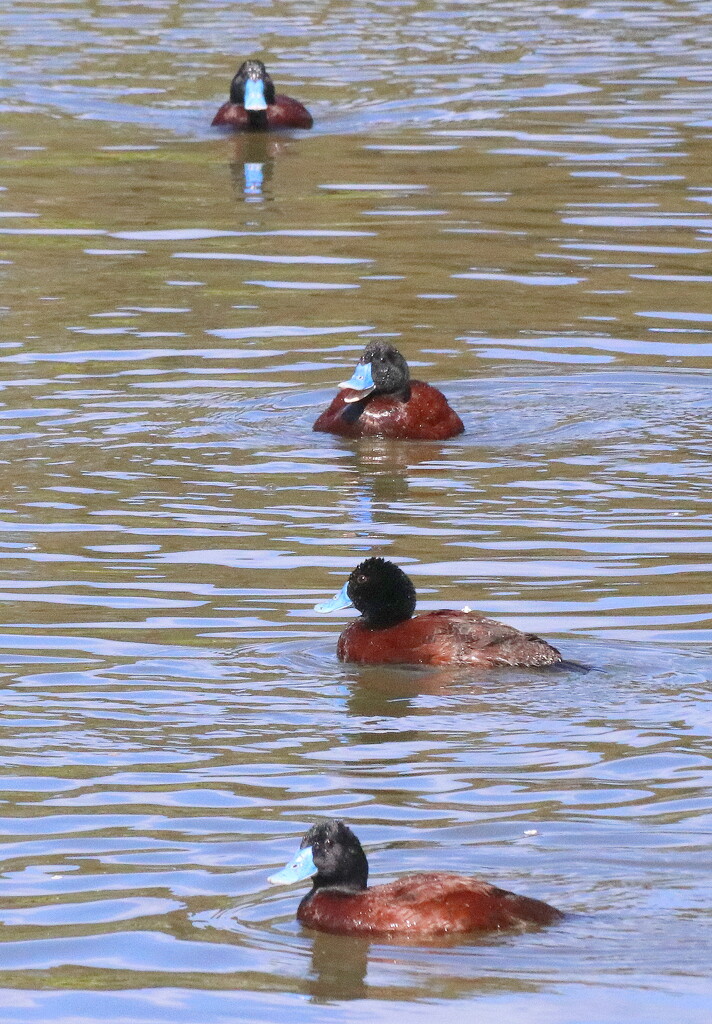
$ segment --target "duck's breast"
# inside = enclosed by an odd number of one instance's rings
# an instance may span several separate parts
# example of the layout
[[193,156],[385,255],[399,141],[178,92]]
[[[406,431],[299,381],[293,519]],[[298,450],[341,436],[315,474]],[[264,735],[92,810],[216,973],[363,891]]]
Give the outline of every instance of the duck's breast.
[[351,401],[357,393],[344,388],[335,396],[330,405],[315,421],[313,429],[317,431],[329,432],[348,437],[373,436],[419,440],[443,440],[461,433],[464,429],[461,419],[450,407],[444,395],[438,389],[419,381],[411,381],[411,397],[406,401],[391,395],[375,394],[357,402]]

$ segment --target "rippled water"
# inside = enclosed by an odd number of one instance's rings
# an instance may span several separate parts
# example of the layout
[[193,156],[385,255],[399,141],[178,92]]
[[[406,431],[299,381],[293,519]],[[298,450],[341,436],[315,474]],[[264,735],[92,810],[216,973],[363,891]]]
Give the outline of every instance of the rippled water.
[[[0,419],[3,721],[0,1021],[207,1024],[238,1020],[458,1020],[606,1024],[709,1021],[710,656],[712,253],[709,3],[318,3],[239,5],[222,1],[4,0],[0,81]],[[300,891],[266,886],[313,819],[334,814],[350,821],[367,847],[374,881],[433,866],[480,874],[568,911],[564,925],[535,933],[399,946],[305,933],[293,919]],[[468,604],[549,637],[586,670],[481,672],[344,667],[334,657],[342,617],[318,618],[311,605],[336,589],[363,553],[385,553],[409,568],[424,608]],[[370,337],[392,337],[418,373],[443,386],[467,432],[448,443],[350,442],[311,432],[311,424]],[[207,127],[239,59],[262,54],[280,85],[314,111],[314,132],[274,138],[225,138]]]

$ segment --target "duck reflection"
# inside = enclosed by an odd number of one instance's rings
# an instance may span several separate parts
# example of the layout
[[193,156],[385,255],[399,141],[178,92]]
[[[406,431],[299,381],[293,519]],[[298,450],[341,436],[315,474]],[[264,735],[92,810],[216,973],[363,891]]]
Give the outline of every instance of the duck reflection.
[[[424,996],[422,977],[428,977],[428,995],[443,997],[454,983],[461,992],[474,993],[491,990],[492,979],[480,976],[475,968],[473,978],[463,977],[461,956],[455,961],[448,961],[448,968],[444,972],[442,960],[436,976],[432,976],[432,950],[461,952],[467,948],[504,944],[508,939],[502,935],[450,935],[432,936],[426,941],[418,937],[400,936],[396,946],[385,937],[378,941],[362,937],[309,932],[313,936],[310,968],[304,982],[305,990],[314,1004],[377,997],[387,992],[392,995],[394,985],[398,987],[405,998],[418,999]],[[536,992],[541,987],[534,983],[526,986],[526,990]],[[372,977],[368,982],[369,966]]]
[[[387,718],[398,718],[432,714],[432,707],[418,705],[419,699],[425,695],[446,696],[453,684],[467,676],[466,670],[452,668],[448,666],[434,669],[425,667],[397,667],[385,665],[353,666],[345,682],[348,688],[347,706],[350,715],[358,719]],[[375,734],[372,727],[363,732],[354,734],[360,743],[373,743]],[[378,741],[383,741],[383,736],[379,732]],[[399,738],[403,740],[404,734],[399,733]]]
[[250,203],[261,203],[271,197],[268,186],[273,177],[276,159],[289,147],[288,141],[278,139],[262,134],[247,134],[236,136],[233,141],[233,153],[229,165],[233,189],[236,197]]
[[354,475],[354,486],[346,498],[346,502],[356,523],[367,526],[375,524],[374,509],[380,505],[391,509],[395,502],[404,501],[408,498],[411,484],[410,475],[413,470],[431,463],[437,463],[444,454],[444,448],[432,442],[409,442],[406,446],[401,441],[382,438],[370,438],[365,442],[358,441],[353,444],[354,467],[357,471]]
[[307,989],[314,1003],[329,1002],[335,999],[355,999],[364,998],[368,995],[366,979],[371,941],[366,939],[315,932],[313,941],[311,959],[311,969],[306,981]]

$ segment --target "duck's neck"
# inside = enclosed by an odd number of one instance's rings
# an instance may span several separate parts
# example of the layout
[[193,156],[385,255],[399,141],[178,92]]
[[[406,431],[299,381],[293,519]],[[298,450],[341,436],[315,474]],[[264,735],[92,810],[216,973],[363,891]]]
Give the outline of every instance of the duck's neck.
[[352,896],[367,890],[367,884],[362,884],[359,880],[349,881],[330,882],[326,880],[321,881],[314,879],[312,883],[312,889],[301,899],[301,905],[308,903],[320,892],[325,892],[341,894],[345,896]]
[[262,131],[267,130],[268,126],[267,115],[267,110],[248,110],[248,130]]
[[396,392],[395,391],[394,397],[396,397],[400,400],[404,402],[408,402],[411,397],[411,385],[409,380],[405,385]]
[[413,614],[413,610],[409,607],[398,605],[388,605],[381,607],[375,611],[363,613],[361,618],[364,626],[368,629],[373,631],[389,629],[409,620]]

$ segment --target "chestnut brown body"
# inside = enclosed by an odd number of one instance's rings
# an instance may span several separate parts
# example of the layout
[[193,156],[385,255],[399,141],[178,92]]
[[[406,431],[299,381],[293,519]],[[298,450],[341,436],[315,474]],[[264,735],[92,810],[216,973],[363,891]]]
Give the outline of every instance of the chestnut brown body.
[[346,437],[377,436],[418,440],[444,440],[462,433],[464,429],[462,421],[449,405],[443,393],[433,386],[418,380],[410,380],[410,397],[406,400],[397,395],[377,393],[356,399],[358,393],[347,389],[340,391],[325,411],[318,417],[313,426],[314,431],[328,432]]
[[388,628],[369,628],[361,618],[349,624],[339,637],[336,653],[341,661],[369,663],[444,664],[463,664],[489,666],[545,667],[562,662],[561,652],[534,634],[525,634],[516,628],[475,613],[443,609],[417,615]]
[[442,872],[430,872],[410,875],[389,883],[351,893],[327,888],[313,890],[301,901],[297,914],[298,920],[308,928],[340,934],[378,935],[399,934],[423,937],[472,932],[487,932],[552,924],[562,919],[564,914],[544,902],[501,889],[477,878]]
[[310,129],[313,124],[313,118],[307,109],[299,102],[287,96],[278,94],[273,103],[268,104],[266,110],[258,112],[263,116],[257,118],[242,105],[228,101],[219,108],[212,122],[212,126],[221,126],[239,130],[271,130],[292,128],[297,129]]

